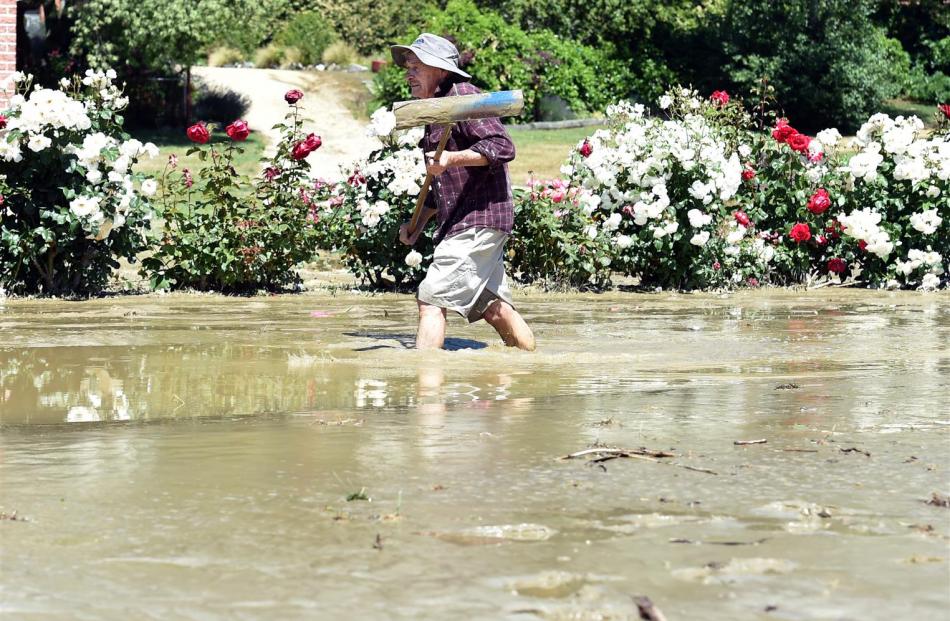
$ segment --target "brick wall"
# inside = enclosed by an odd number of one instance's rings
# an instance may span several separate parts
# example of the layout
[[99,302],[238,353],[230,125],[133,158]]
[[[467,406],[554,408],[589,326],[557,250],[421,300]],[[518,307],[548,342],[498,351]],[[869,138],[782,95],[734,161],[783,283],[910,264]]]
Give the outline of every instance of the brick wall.
[[[16,70],[16,24],[17,4],[16,0],[0,0],[0,85]],[[5,107],[10,94],[0,90],[0,108]]]

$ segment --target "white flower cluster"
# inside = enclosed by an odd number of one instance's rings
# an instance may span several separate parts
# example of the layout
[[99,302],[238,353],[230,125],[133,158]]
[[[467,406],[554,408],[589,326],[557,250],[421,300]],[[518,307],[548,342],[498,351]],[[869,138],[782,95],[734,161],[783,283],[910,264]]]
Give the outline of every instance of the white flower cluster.
[[[920,118],[899,116],[894,119],[885,114],[875,114],[859,129],[856,141],[863,149],[849,161],[847,168],[853,177],[870,181],[877,178],[879,168],[888,156],[894,163],[893,176],[895,180],[911,182],[915,187],[921,183],[950,180],[950,141],[938,138],[926,139],[921,137],[924,126]],[[931,196],[939,195],[939,188],[932,186],[928,190]]]
[[[29,152],[39,154],[47,150],[58,150],[68,155],[65,174],[85,177],[76,191],[78,195],[69,202],[67,212],[80,221],[90,238],[103,239],[113,230],[123,226],[137,197],[131,169],[139,157],[156,157],[160,151],[154,144],[132,139],[123,142],[100,131],[89,132],[102,109],[119,109],[128,103],[113,82],[117,75],[112,69],[105,72],[88,70],[81,81],[87,92],[94,91],[85,100],[77,99],[61,90],[35,88],[27,97],[17,94],[12,99],[6,127],[0,130],[0,158],[17,163],[30,156]],[[157,190],[157,181],[147,179],[141,183],[140,193],[151,197]],[[64,89],[72,88],[75,83],[65,79],[60,83]],[[20,77],[16,82],[26,81],[28,77]],[[10,139],[15,130],[18,138]],[[72,181],[68,186],[76,188]],[[136,210],[144,205],[136,204]]]
[[907,277],[920,268],[924,268],[927,274],[938,275],[944,273],[943,260],[940,254],[931,250],[924,251],[916,249],[912,249],[908,252],[907,261],[895,260],[895,267],[897,272]]
[[880,214],[868,208],[861,210],[854,210],[849,214],[837,216],[837,220],[844,228],[844,233],[867,244],[865,249],[870,253],[877,255],[880,259],[887,259],[894,247],[887,232],[879,226],[882,218]]
[[[622,208],[632,216],[635,224],[642,227],[655,239],[673,235],[679,229],[676,214],[679,209],[690,208],[690,223],[695,228],[706,226],[712,219],[697,207],[712,209],[734,197],[742,182],[742,166],[738,154],[729,150],[717,137],[705,118],[699,115],[687,114],[683,119],[663,120],[644,116],[644,108],[624,102],[608,107],[607,114],[611,128],[597,131],[587,140],[590,151],[587,157],[576,156],[576,167],[583,186],[600,199],[599,208],[609,213]],[[710,233],[694,232],[691,242],[704,246]],[[684,194],[672,196],[670,188],[675,185],[688,187]],[[684,182],[673,178],[684,171],[688,177]]]
[[394,114],[386,108],[381,107],[371,115],[370,124],[367,128],[367,135],[370,137],[376,137],[382,139],[390,137],[396,126],[396,119]]
[[911,215],[910,220],[911,226],[916,230],[926,235],[930,235],[934,233],[942,222],[942,218],[938,214],[936,208]]
[[384,201],[378,200],[371,204],[366,199],[362,199],[357,203],[357,208],[361,216],[361,220],[363,225],[368,228],[373,228],[379,223],[381,219],[390,209],[390,205]]

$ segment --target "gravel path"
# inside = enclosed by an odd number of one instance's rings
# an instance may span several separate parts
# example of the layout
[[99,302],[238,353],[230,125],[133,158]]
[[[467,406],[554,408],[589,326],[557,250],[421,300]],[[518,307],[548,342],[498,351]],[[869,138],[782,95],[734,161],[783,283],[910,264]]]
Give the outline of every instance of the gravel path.
[[312,170],[312,176],[333,180],[341,179],[340,166],[345,166],[379,146],[378,140],[366,136],[366,124],[355,119],[339,101],[330,85],[317,72],[240,68],[192,67],[193,77],[210,85],[222,87],[243,94],[252,102],[245,119],[253,130],[261,132],[267,136],[269,144],[265,153],[271,154],[280,135],[271,127],[282,121],[289,108],[282,96],[288,89],[297,88],[306,94],[300,103],[305,116],[312,120],[304,124],[305,131],[315,133],[322,138],[323,146],[308,157]]

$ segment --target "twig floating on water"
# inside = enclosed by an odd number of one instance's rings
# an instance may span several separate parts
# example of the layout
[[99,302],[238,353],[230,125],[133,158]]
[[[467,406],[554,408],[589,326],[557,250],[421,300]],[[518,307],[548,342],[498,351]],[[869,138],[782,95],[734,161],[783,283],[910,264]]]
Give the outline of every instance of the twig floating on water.
[[377,550],[381,551],[383,548],[382,538],[380,534],[378,533],[377,533],[372,547]]
[[698,541],[682,538],[669,539],[669,543],[686,544],[709,545],[735,546],[754,545],[760,545],[769,539],[767,538],[763,538],[751,541]]
[[634,601],[637,606],[641,620],[646,621],[666,621],[664,614],[659,610],[647,596],[639,596],[634,597]]
[[744,446],[745,445],[766,444],[768,439],[759,439],[757,440],[738,440],[734,441],[734,445]]
[[812,453],[816,453],[819,451],[816,449],[810,449],[790,448],[781,449],[785,452],[791,452]]
[[799,384],[791,383],[783,384],[775,387],[776,390],[791,390],[800,388]]
[[871,457],[871,453],[865,450],[854,447],[847,447],[849,448],[840,447],[839,450],[843,453],[859,453],[864,455],[867,457]]
[[646,456],[660,458],[675,457],[675,454],[664,451],[653,451],[645,448],[635,449],[627,449],[600,447],[596,447],[575,452],[564,456],[559,459],[563,460],[567,460],[593,454],[606,455],[612,455],[612,458],[621,457],[627,457],[633,455]]

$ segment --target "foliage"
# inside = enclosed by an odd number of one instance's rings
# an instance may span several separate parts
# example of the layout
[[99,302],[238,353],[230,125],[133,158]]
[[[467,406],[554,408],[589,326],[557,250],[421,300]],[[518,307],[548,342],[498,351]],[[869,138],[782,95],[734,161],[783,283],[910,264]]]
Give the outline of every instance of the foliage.
[[[308,176],[307,150],[300,147],[319,138],[302,136],[298,105],[293,104],[284,122],[274,127],[283,133],[275,155],[263,162],[264,172],[253,181],[237,173],[232,164],[234,155],[241,152],[240,135],[226,142],[211,139],[207,147],[196,145],[188,153],[196,153],[206,166],[194,174],[187,169],[178,169],[176,159],[171,157],[162,178],[163,189],[159,209],[166,228],[153,237],[154,253],[143,261],[142,272],[154,288],[215,290],[232,293],[244,293],[259,289],[279,290],[300,282],[294,267],[313,258],[317,242],[316,217],[311,207],[312,184]],[[208,126],[207,131],[214,134],[214,126]],[[200,138],[202,131],[192,128]]]
[[305,65],[314,65],[320,62],[325,51],[338,37],[326,19],[317,12],[306,11],[293,15],[275,38],[275,42],[282,47],[293,47],[300,51],[299,62]]
[[[850,132],[881,105],[883,99],[899,95],[901,83],[893,77],[906,73],[907,57],[872,24],[870,17],[870,0],[822,0],[815,2],[796,0],[731,0],[714,30],[719,56],[710,59],[725,65],[726,75],[696,76],[696,83],[707,89],[724,85],[746,91],[766,76],[774,86],[787,114],[813,131],[827,122]],[[731,82],[722,83],[722,77],[727,77]]]
[[218,67],[240,63],[244,61],[244,54],[241,50],[225,45],[213,48],[208,55],[208,66],[214,67]]
[[155,181],[131,172],[140,157],[157,154],[157,147],[129,138],[122,130],[122,111],[128,101],[112,83],[116,73],[89,72],[84,76],[62,81],[61,90],[34,88],[31,77],[14,74],[16,92],[0,122],[0,288],[23,294],[88,295],[101,291],[120,258],[133,261],[143,248],[143,234],[152,215],[148,197],[155,191]]
[[227,123],[234,119],[243,117],[249,109],[251,103],[247,97],[237,92],[218,87],[202,87],[195,92],[195,102],[193,112],[195,118],[205,121],[212,122]]
[[278,68],[285,62],[285,49],[275,44],[271,44],[254,51],[254,65],[258,68]]
[[421,281],[432,255],[433,246],[430,236],[422,235],[413,250],[398,242],[399,226],[410,219],[425,172],[421,151],[417,145],[421,137],[421,127],[402,133],[393,133],[394,119],[390,113],[379,111],[375,115],[371,131],[382,140],[382,145],[367,157],[355,163],[347,172],[347,181],[327,187],[320,199],[321,208],[318,212],[323,233],[322,247],[338,251],[345,265],[365,284],[378,288],[404,287]]
[[408,36],[414,37],[420,32],[424,17],[436,3],[434,0],[402,0],[398,2],[380,2],[376,0],[304,0],[303,3],[326,17],[342,40],[354,46],[360,54],[372,54],[386,48],[390,43]]
[[345,42],[337,41],[327,47],[322,56],[322,62],[327,65],[336,65],[345,67],[356,62],[358,58],[358,54],[355,48]]
[[515,220],[508,251],[508,265],[513,276],[521,282],[542,284],[547,287],[602,288],[609,284],[611,271],[612,239],[603,228],[598,228],[591,214],[589,193],[576,187],[572,188],[560,179],[543,181],[532,181],[529,188],[515,191]]
[[[471,0],[450,0],[445,9],[431,15],[426,25],[429,31],[451,37],[457,43],[465,70],[472,74],[474,84],[487,91],[522,89],[525,97],[525,111],[518,119],[528,121],[537,118],[542,95],[555,95],[563,99],[576,114],[590,114],[605,107],[609,102],[628,94],[629,72],[625,65],[610,59],[607,52],[564,40],[549,31],[541,30],[529,33],[509,24],[498,14],[480,11]],[[406,90],[396,75],[402,71],[396,66],[378,73],[375,84],[378,104],[386,105],[405,97]]]

